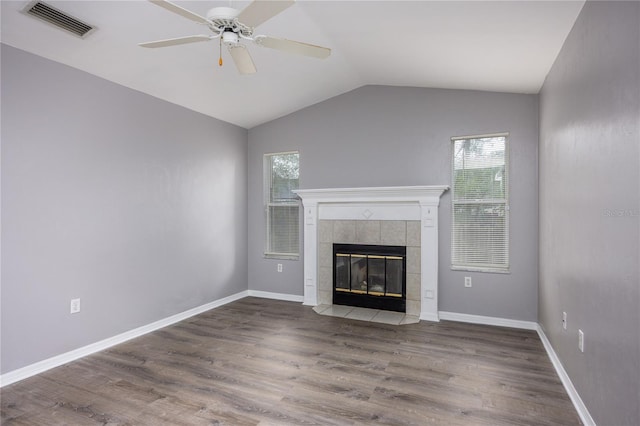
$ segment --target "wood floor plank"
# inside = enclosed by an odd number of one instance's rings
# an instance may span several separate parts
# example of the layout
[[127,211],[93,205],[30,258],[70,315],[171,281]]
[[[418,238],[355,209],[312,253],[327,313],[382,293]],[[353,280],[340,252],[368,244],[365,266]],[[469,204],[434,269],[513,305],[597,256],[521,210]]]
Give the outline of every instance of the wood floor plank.
[[4,425],[290,425],[578,425],[580,421],[535,331],[442,321],[395,326],[318,315],[299,303],[253,298],[245,298],[1,389],[0,394],[0,422]]

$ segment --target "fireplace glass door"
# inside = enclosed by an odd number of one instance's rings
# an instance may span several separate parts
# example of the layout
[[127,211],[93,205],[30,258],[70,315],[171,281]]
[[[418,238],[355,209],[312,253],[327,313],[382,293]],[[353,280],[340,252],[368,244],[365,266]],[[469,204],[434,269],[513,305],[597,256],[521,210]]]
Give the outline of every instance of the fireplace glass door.
[[406,248],[402,246],[334,244],[334,304],[341,304],[366,307],[404,312],[406,307],[405,295],[406,289],[406,276],[405,272],[406,258]]

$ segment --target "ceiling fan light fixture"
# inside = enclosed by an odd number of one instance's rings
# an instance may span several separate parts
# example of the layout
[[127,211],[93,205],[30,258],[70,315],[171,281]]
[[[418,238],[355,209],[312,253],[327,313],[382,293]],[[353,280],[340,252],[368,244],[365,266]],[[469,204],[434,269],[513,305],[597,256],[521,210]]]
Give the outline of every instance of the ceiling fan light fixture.
[[239,39],[238,34],[232,31],[224,31],[222,35],[222,40],[225,44],[230,45],[234,45],[238,44]]

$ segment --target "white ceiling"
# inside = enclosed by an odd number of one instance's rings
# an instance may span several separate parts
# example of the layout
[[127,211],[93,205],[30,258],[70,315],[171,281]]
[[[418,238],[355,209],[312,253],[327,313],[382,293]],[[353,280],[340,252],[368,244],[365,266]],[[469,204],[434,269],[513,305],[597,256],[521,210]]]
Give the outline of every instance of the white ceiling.
[[[522,93],[537,93],[585,1],[320,1],[302,0],[257,28],[254,34],[263,34],[330,47],[333,54],[325,60],[297,56],[249,44],[249,48],[258,69],[255,75],[239,75],[227,52],[223,51],[224,67],[218,67],[218,42],[208,42],[154,49],[140,48],[138,42],[207,33],[209,29],[146,1],[44,1],[97,27],[97,31],[83,40],[19,12],[27,5],[28,1],[1,1],[1,42],[71,66],[131,88],[239,126],[249,128],[364,85],[389,85],[465,89]],[[249,1],[177,1],[178,5],[204,16],[211,7],[230,5],[241,10]]]

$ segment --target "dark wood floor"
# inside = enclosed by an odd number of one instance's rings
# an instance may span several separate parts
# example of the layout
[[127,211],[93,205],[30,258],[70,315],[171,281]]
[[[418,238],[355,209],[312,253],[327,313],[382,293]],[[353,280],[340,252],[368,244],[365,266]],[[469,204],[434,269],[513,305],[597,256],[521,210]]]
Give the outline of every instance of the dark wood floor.
[[536,333],[532,331],[448,322],[396,326],[321,316],[298,303],[252,298],[246,298],[69,364],[6,387],[0,391],[2,425],[94,425],[98,424],[165,425],[276,425],[286,424],[353,425],[376,424],[399,425],[561,425],[580,424],[579,418],[551,364]]

